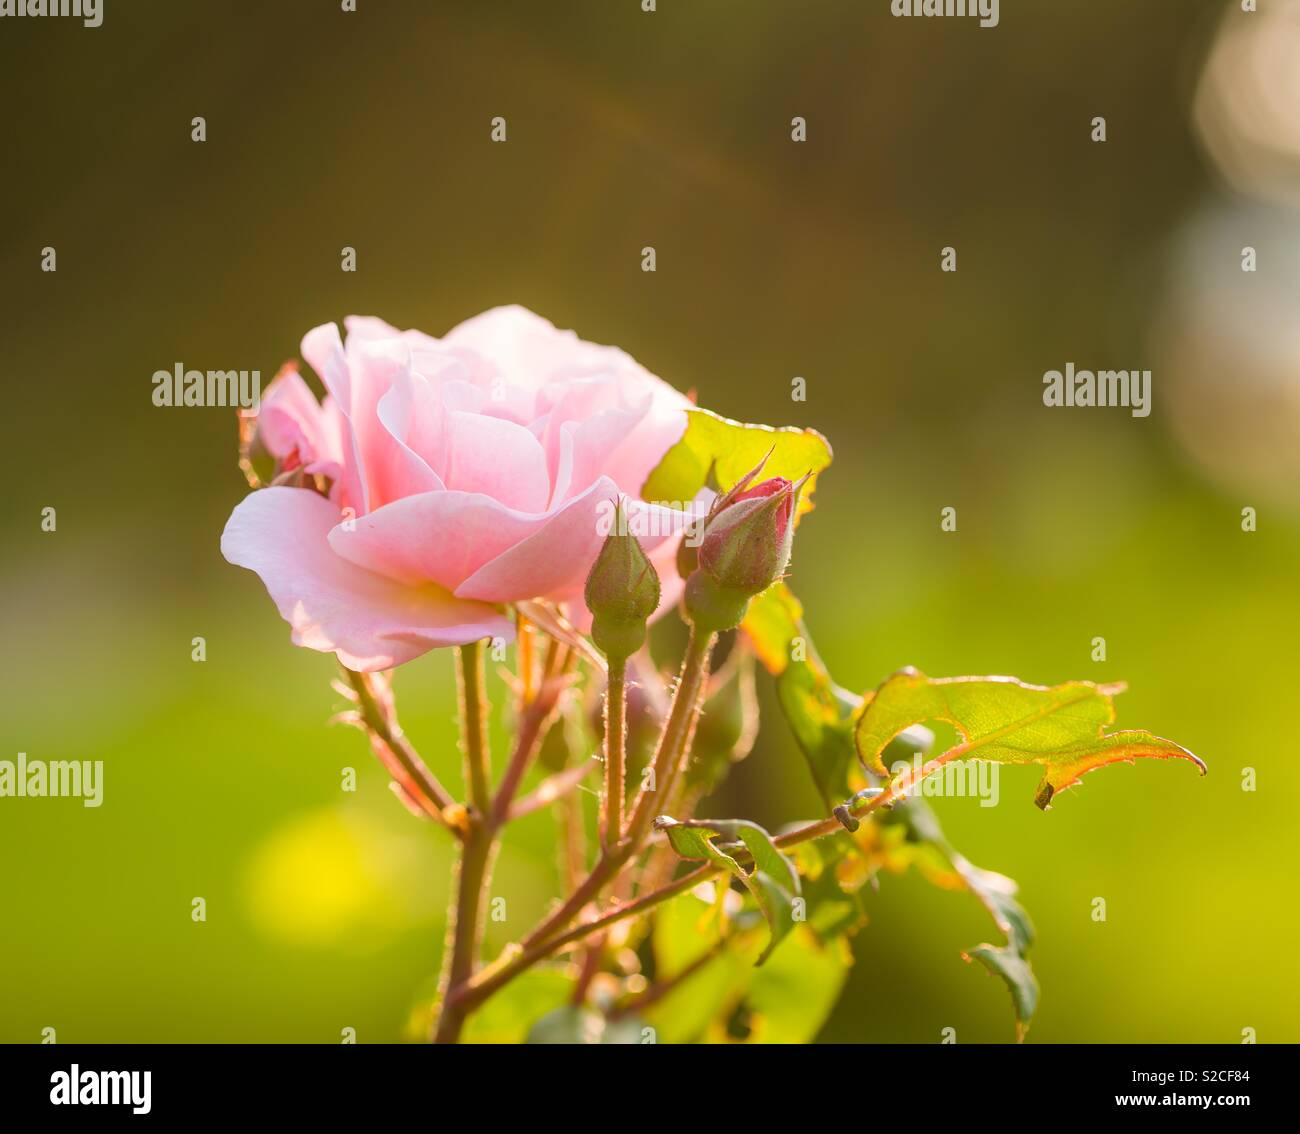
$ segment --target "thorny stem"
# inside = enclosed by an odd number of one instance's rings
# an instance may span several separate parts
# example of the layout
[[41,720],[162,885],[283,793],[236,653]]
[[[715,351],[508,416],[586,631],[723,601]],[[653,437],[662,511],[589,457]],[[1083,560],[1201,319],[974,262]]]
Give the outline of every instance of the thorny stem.
[[433,1040],[439,1043],[456,1043],[466,1016],[450,994],[472,977],[477,961],[486,898],[501,827],[508,820],[514,796],[545,731],[564,686],[561,676],[567,652],[555,642],[549,652],[541,686],[523,711],[515,748],[495,798],[491,794],[491,770],[487,734],[488,707],[485,689],[483,647],[481,642],[458,648],[458,678],[467,786],[470,809],[450,925],[450,956],[442,999],[443,1006]]
[[[467,1012],[476,1007],[520,973],[546,957],[632,916],[640,914],[712,878],[720,869],[710,864],[705,864],[669,883],[593,920],[542,939],[535,933],[524,945],[506,949],[496,962],[482,970],[457,997],[458,1007]],[[905,774],[873,797],[857,801],[849,810],[852,816],[861,819],[900,800],[919,782],[965,751],[961,745],[924,764],[917,775]],[[777,847],[785,848],[844,831],[840,821],[833,817],[803,825],[775,839]]]
[[[665,791],[671,788],[672,770],[684,760],[699,712],[713,636],[698,637],[692,632],[670,712],[655,757],[651,784]],[[656,791],[643,788],[623,839],[615,847],[601,855],[588,876],[557,909],[542,922],[524,942],[525,949],[542,942],[566,927],[619,871],[648,833],[654,814]]]
[[463,986],[473,974],[482,926],[482,900],[490,875],[490,867],[495,844],[486,828],[478,823],[472,823],[464,843],[459,867],[454,905],[449,919],[450,961],[446,970],[442,1007],[433,1037],[433,1043],[452,1044],[458,1041],[468,1010],[466,1006],[451,999],[450,990]]
[[532,700],[534,691],[534,647],[535,637],[529,621],[521,614],[517,614],[516,621],[517,653],[517,662],[519,685],[520,708],[521,713]]
[[463,752],[469,804],[479,820],[488,815],[491,808],[490,768],[490,754],[487,736],[488,706],[486,698],[483,645],[481,641],[458,647],[457,652]]
[[[657,799],[667,798],[688,755],[707,682],[709,661],[715,634],[698,635],[692,630],[670,711],[654,758],[652,779],[643,787],[622,839],[600,855],[590,873],[550,915],[512,952],[508,950],[475,977],[448,985],[443,1015],[457,1012],[462,1018],[489,994],[540,959],[571,941],[587,937],[595,923],[588,923],[566,934],[565,929],[619,872],[650,833]],[[641,906],[642,898],[619,910],[613,922],[658,902]],[[682,891],[680,881],[657,892],[660,901]]]
[[452,1003],[448,994],[473,976],[482,928],[483,899],[489,880],[494,840],[489,821],[492,803],[490,795],[490,755],[487,737],[487,705],[482,641],[457,647],[457,667],[463,754],[469,807],[468,822],[449,921],[450,948],[444,983],[443,1005],[433,1037],[435,1043],[457,1043],[466,1014],[464,1010]]
[[499,829],[508,817],[510,809],[526,771],[537,751],[564,687],[561,677],[567,662],[568,650],[553,640],[547,656],[540,688],[521,707],[518,736],[513,754],[500,783],[491,811],[491,822],[494,829]]
[[623,827],[624,777],[626,762],[626,658],[610,657],[605,703],[604,762],[605,766],[602,835],[606,854],[620,842]]
[[709,660],[716,634],[700,634],[692,627],[671,709],[652,764],[651,777],[640,791],[625,833],[625,841],[635,847],[647,837],[657,810],[656,802],[670,799],[675,784],[689,753],[707,682]]
[[455,805],[453,798],[423,761],[405,736],[394,716],[381,705],[373,689],[368,675],[343,667],[344,676],[357,696],[358,714],[367,732],[388,752],[396,766],[389,768],[400,788],[430,817],[448,826],[457,838],[463,838],[463,832],[447,819],[447,810]]

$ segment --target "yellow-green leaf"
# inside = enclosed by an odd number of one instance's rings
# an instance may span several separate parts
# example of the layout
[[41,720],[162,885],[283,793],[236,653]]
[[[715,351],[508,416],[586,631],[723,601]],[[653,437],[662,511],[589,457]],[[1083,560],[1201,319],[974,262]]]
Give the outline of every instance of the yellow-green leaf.
[[771,451],[761,476],[797,480],[811,471],[812,475],[800,495],[798,516],[811,509],[816,476],[829,465],[833,455],[828,440],[814,429],[780,428],[736,422],[702,409],[687,410],[688,424],[683,436],[664,456],[643,485],[641,497],[648,501],[689,503],[709,483],[711,474],[717,488],[729,489]]
[[957,729],[963,741],[939,758],[940,763],[955,759],[978,759],[1010,764],[1041,764],[1045,772],[1034,799],[1045,810],[1056,793],[1077,783],[1082,775],[1103,765],[1145,757],[1186,759],[1205,772],[1204,762],[1180,745],[1144,731],[1106,732],[1116,717],[1112,698],[1125,687],[1077,681],[1050,687],[1030,685],[1010,677],[968,677],[932,679],[912,669],[891,675],[867,703],[857,724],[856,737],[857,752],[869,771],[881,776],[888,775],[880,756],[890,741],[907,727],[927,721],[943,721]]

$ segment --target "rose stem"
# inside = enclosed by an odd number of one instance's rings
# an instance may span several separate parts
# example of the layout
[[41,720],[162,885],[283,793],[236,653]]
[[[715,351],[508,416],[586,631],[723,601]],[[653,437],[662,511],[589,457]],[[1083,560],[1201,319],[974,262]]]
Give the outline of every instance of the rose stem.
[[453,806],[453,799],[424,762],[401,730],[394,714],[390,716],[377,701],[367,675],[342,667],[347,681],[357,695],[358,712],[366,729],[379,740],[393,757],[404,776],[402,786],[419,802],[426,813],[448,827],[459,840],[463,834],[461,830],[451,825],[446,817],[447,809]]
[[[524,945],[506,949],[496,961],[482,970],[457,997],[459,1005],[466,1010],[477,1006],[519,974],[547,956],[630,917],[640,914],[712,878],[719,870],[711,864],[704,864],[672,882],[602,916],[543,940],[536,932]],[[910,777],[906,785],[891,785],[880,794],[860,802],[849,809],[855,817],[861,818],[897,801],[904,787],[908,790],[946,763],[958,749],[953,749],[923,766],[918,776]],[[836,818],[808,823],[775,839],[777,846],[784,848],[843,831],[843,827]]]
[[444,985],[443,1005],[434,1035],[434,1043],[457,1043],[466,1014],[465,1008],[452,1002],[449,994],[473,976],[482,926],[482,899],[489,877],[494,840],[491,827],[490,758],[487,735],[487,707],[482,641],[457,647],[457,666],[465,776],[469,798],[468,826],[459,865],[454,902],[449,918],[450,954]]
[[[454,1011],[463,1016],[494,991],[537,960],[572,940],[588,936],[590,925],[584,925],[566,935],[561,932],[619,871],[649,833],[657,793],[646,788],[641,792],[625,837],[611,850],[602,854],[583,883],[519,945],[505,951],[493,964],[479,974],[479,984],[470,978],[449,985],[445,998],[444,1016]],[[670,791],[678,767],[684,762],[700,711],[715,634],[699,636],[692,630],[673,700],[654,760],[654,785]],[[657,900],[641,907],[642,898],[621,910],[607,924],[665,899],[706,877],[711,873],[702,869],[686,877],[695,879],[685,886],[681,880],[657,892]]]
[[626,658],[610,657],[605,703],[605,720],[604,753],[605,759],[603,837],[603,845],[607,854],[620,842],[623,823],[624,775],[626,756]]

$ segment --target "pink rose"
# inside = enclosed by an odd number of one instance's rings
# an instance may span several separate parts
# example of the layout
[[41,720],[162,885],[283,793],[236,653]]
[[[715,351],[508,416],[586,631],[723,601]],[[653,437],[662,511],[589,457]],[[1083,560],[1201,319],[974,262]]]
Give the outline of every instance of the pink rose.
[[273,486],[253,492],[234,509],[220,542],[226,560],[258,572],[299,645],[334,653],[351,669],[387,669],[435,648],[514,632],[503,605],[534,598],[569,604],[569,617],[586,626],[581,589],[622,493],[631,524],[665,580],[663,609],[681,592],[671,563],[687,514],[639,501],[641,484],[685,428],[687,399],[616,348],[591,344],[520,307],[502,307],[472,318],[439,340],[416,331],[400,332],[374,317],[348,317],[346,343],[332,323],[308,332],[301,353],[322,380],[328,396],[319,404],[297,371],[284,371],[265,393],[258,418],[258,439],[284,472],[297,469],[326,478],[328,497],[308,487]]

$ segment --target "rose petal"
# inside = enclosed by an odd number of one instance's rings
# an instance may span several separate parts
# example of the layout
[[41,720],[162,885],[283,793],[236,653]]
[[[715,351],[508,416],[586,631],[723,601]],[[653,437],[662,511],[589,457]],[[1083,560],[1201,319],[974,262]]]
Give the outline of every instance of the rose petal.
[[431,582],[452,590],[507,549],[543,528],[549,519],[546,513],[522,513],[508,508],[485,495],[450,490],[411,496],[388,504],[346,526],[339,525],[330,532],[329,543],[338,554],[352,563],[410,585]]
[[529,430],[506,419],[479,414],[451,412],[448,429],[448,454],[443,479],[450,490],[484,494],[515,510],[526,512],[540,512],[546,510],[551,492],[545,452]]
[[387,431],[392,442],[386,460],[395,493],[392,499],[443,489],[445,485],[438,471],[445,467],[447,418],[444,408],[434,395],[424,377],[404,366],[398,373],[389,389],[379,401],[376,412],[380,422]]
[[521,306],[511,305],[488,310],[458,325],[441,340],[444,344],[472,351],[493,364],[501,376],[509,383],[537,390],[564,372],[614,367],[619,359],[629,358],[621,350],[580,340],[572,330],[559,330],[551,322]]
[[409,660],[433,648],[512,634],[512,623],[489,605],[457,599],[436,586],[408,587],[347,562],[331,549],[326,536],[339,521],[339,510],[326,499],[307,489],[275,487],[253,492],[235,508],[222,535],[221,550],[227,561],[254,570],[262,579],[283,617],[291,624],[293,642],[312,649],[336,653],[343,664],[360,671],[385,669]]
[[331,323],[312,328],[304,337],[301,344],[302,356],[321,379],[333,402],[340,420],[343,468],[336,487],[335,498],[341,505],[362,513],[368,510],[368,496],[361,470],[362,466],[352,421],[352,377],[337,326]]
[[[534,598],[552,598],[580,590],[607,533],[618,496],[616,486],[606,477],[599,477],[592,487],[551,515],[545,525],[483,566],[454,590],[458,596],[496,602],[509,602]],[[684,528],[689,516],[667,509],[651,509],[637,501],[628,501],[629,524],[643,524],[647,534],[640,539],[648,552],[673,539]]]

